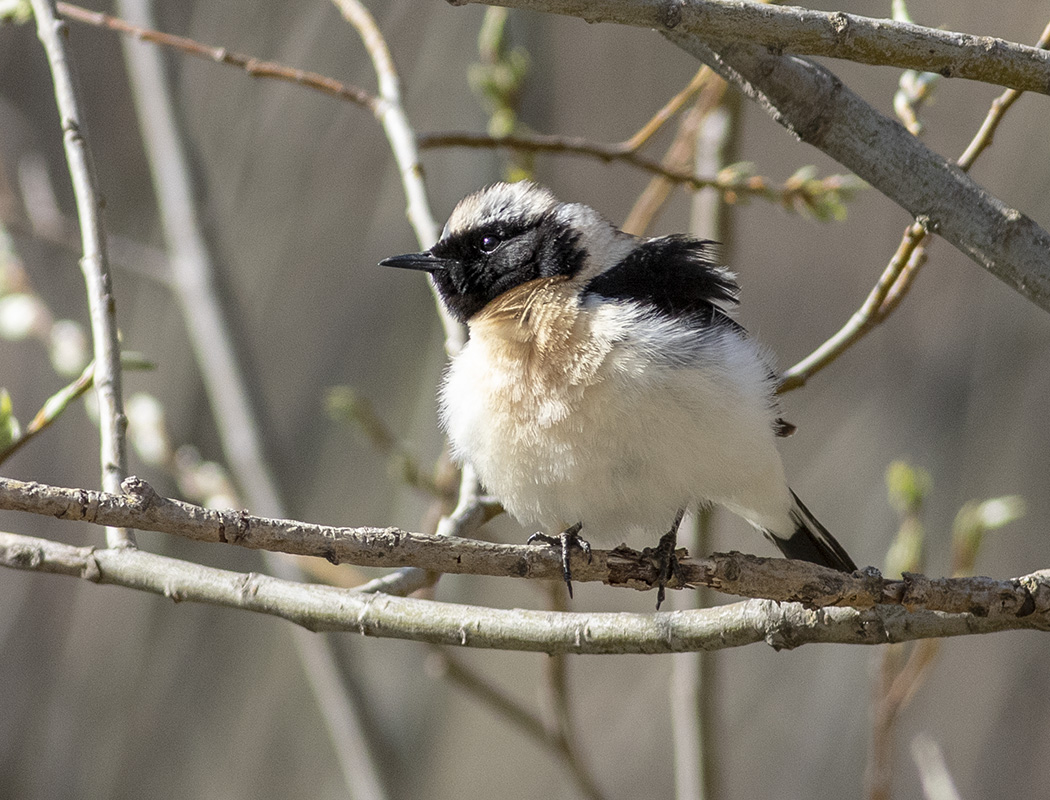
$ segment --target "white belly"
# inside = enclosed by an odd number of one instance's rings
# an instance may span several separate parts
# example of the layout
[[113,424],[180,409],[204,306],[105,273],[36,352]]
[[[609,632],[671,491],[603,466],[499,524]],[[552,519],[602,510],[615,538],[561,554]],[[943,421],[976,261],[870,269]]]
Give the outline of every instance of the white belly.
[[696,362],[725,365],[708,369],[654,360],[641,342],[620,326],[590,350],[588,364],[537,362],[536,353],[520,342],[512,344],[472,325],[472,339],[451,365],[442,389],[442,418],[457,458],[471,462],[485,486],[518,521],[553,532],[582,521],[586,538],[613,542],[642,532],[648,545],[669,528],[679,508],[711,502],[722,503],[764,528],[780,529],[791,505],[772,429],[773,413],[765,386],[767,365],[752,344],[733,334],[710,337],[708,358]]

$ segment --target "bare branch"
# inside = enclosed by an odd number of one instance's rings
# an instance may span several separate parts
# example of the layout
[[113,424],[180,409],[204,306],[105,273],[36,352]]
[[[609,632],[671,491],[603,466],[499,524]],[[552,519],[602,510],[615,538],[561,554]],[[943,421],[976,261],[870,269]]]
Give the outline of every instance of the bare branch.
[[696,35],[710,41],[761,46],[777,53],[833,57],[862,63],[936,72],[946,77],[964,78],[1022,90],[1050,94],[1050,55],[1031,47],[1000,39],[941,30],[903,22],[787,6],[766,5],[742,0],[504,0],[450,0],[454,4],[483,3],[580,17],[590,22],[609,22]]
[[57,9],[67,19],[133,36],[140,40],[177,50],[188,55],[242,69],[253,77],[268,78],[296,84],[357,104],[375,113],[377,101],[375,96],[358,87],[340,82],[326,76],[243,54],[218,46],[207,45],[190,38],[166,33],[128,22],[118,17],[99,12],[91,11],[66,2],[57,2]]
[[678,27],[670,29],[663,25],[666,10],[684,8],[679,4],[657,4],[647,0],[620,0],[603,4],[571,0],[501,0],[498,4],[633,24],[645,18],[663,28],[664,36],[709,66],[765,108],[794,135],[836,159],[1001,280],[1044,309],[1050,310],[1050,235],[1028,217],[994,197],[945,158],[929,150],[896,121],[883,115],[847,88],[829,70],[800,58],[778,55],[763,47],[749,44],[713,44]]
[[[383,127],[399,170],[407,201],[406,212],[421,248],[429,248],[438,240],[439,228],[431,213],[423,178],[423,172],[418,153],[414,131],[401,104],[400,82],[386,43],[371,14],[358,0],[332,0],[344,17],[359,33],[372,61],[378,80],[380,101],[376,109],[376,116]],[[452,318],[438,299],[431,283],[437,307],[446,334],[446,350],[451,354],[458,352],[466,342],[465,327]]]
[[592,614],[489,609],[424,600],[354,592],[332,587],[297,583],[255,574],[242,574],[198,565],[129,548],[98,550],[0,532],[0,566],[81,577],[97,583],[125,586],[183,601],[200,602],[260,612],[290,620],[309,629],[357,632],[362,635],[492,649],[589,654],[686,652],[736,647],[764,641],[776,649],[793,648],[809,643],[872,644],[1023,629],[1050,630],[1050,574],[1038,574],[1025,578],[1038,598],[1038,612],[1023,616],[996,614],[947,614],[931,611],[910,611],[898,606],[878,606],[870,609],[828,608],[809,610],[797,603],[755,600],[709,609],[641,614],[619,613]]
[[558,153],[590,157],[606,163],[618,162],[635,167],[673,184],[683,184],[695,189],[714,188],[730,201],[745,197],[761,197],[778,202],[789,208],[797,201],[810,202],[826,194],[848,191],[862,184],[849,176],[833,175],[822,180],[808,183],[790,182],[779,185],[771,184],[764,178],[727,170],[715,175],[703,175],[668,165],[675,160],[671,156],[662,163],[637,153],[630,141],[610,144],[593,141],[585,138],[550,135],[520,135],[492,136],[488,134],[467,132],[420,133],[418,140],[421,149],[456,147],[487,149],[508,149],[516,151]]
[[[64,22],[56,17],[53,0],[32,0],[38,35],[45,49],[53,77],[57,104],[62,125],[65,151],[75,196],[83,250],[80,264],[87,287],[95,363],[94,383],[99,405],[101,443],[102,489],[115,493],[128,472],[125,435],[126,421],[123,408],[120,352],[115,314],[115,304],[105,245],[105,236],[101,216],[101,204],[80,111],[70,56],[66,47],[68,31]],[[134,546],[134,538],[129,532],[110,527],[105,533],[109,546]]]
[[[906,229],[901,243],[886,269],[862,306],[843,327],[807,357],[783,373],[778,391],[782,393],[803,386],[808,379],[827,366],[891,314],[899,305],[926,260],[926,228],[917,222]],[[964,172],[968,172],[978,157],[991,145],[994,134],[1006,112],[1022,94],[1018,91],[1009,89],[994,100],[980,128],[956,163]],[[1050,24],[1047,25],[1036,46],[1041,49],[1050,47]]]
[[[862,305],[838,331],[802,360],[782,373],[777,391],[783,393],[799,388],[815,375],[832,363],[886,318],[897,305],[925,260],[925,249],[919,246],[927,236],[926,229],[916,222],[907,227],[897,250],[877,282]],[[895,292],[892,306],[888,305],[891,292]],[[906,275],[906,281],[901,280]]]
[[1050,311],[1050,235],[1028,217],[994,197],[950,161],[928,149],[896,121],[882,115],[841,83],[834,75],[818,65],[795,58],[775,56],[760,48],[744,45],[720,45],[717,53],[696,37],[671,33],[667,37],[723,74],[771,112],[775,119],[804,141],[815,146],[844,165],[918,219],[928,231],[935,232],[1037,305]]
[[[562,578],[559,554],[553,548],[502,544],[408,532],[393,528],[343,528],[253,516],[243,511],[216,511],[160,496],[142,480],[130,477],[123,486],[128,495],[115,495],[80,489],[67,489],[0,478],[0,508],[63,518],[169,533],[202,542],[235,544],[254,549],[323,557],[333,562],[378,567],[413,567],[434,572],[555,580]],[[1011,580],[984,578],[932,578],[909,574],[902,580],[886,580],[873,571],[847,574],[804,562],[731,553],[702,558],[681,558],[685,584],[708,586],[726,593],[785,602],[800,602],[811,608],[831,606],[869,607],[888,604],[952,613],[968,612],[986,619],[1036,617],[1045,626],[1050,608],[1050,574],[1039,573]],[[656,567],[649,559],[624,547],[609,551],[594,550],[590,561],[578,554],[572,565],[574,581],[601,581],[611,585],[649,590],[656,581]],[[471,506],[476,524],[485,520],[483,508]]]

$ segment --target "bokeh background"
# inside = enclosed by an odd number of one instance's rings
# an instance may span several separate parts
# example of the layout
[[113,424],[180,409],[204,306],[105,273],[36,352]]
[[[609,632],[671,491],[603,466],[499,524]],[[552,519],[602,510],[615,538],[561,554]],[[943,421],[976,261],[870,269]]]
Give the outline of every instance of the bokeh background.
[[[393,478],[368,439],[324,413],[327,388],[347,384],[367,398],[424,464],[440,455],[433,393],[444,360],[440,328],[424,280],[374,266],[385,256],[416,249],[398,176],[378,124],[361,108],[223,66],[166,54],[222,292],[284,499],[294,518],[334,524],[420,526],[429,501]],[[0,585],[0,796],[13,798],[344,797],[342,779],[285,622],[57,577],[3,571]],[[930,471],[934,485],[925,510],[930,574],[948,571],[951,521],[964,501],[1022,494],[1028,516],[991,536],[978,559],[979,572],[1007,578],[1050,566],[1050,317],[939,240],[913,291],[892,319],[783,404],[799,432],[781,447],[794,488],[860,563],[882,566],[899,519],[886,500],[885,469],[901,457]],[[881,650],[820,645],[779,653],[760,645],[718,653],[714,745],[724,798],[840,798],[861,796],[870,730],[869,697]],[[392,797],[577,797],[561,766],[490,710],[443,679],[425,645],[332,636]],[[922,731],[938,742],[963,798],[1020,797],[1050,783],[1050,640],[1043,634],[1019,633],[949,640],[899,725],[896,797],[922,796],[908,744]],[[759,200],[730,209],[725,254],[744,287],[739,319],[788,365],[810,352],[858,308],[897,245],[909,217],[875,191],[853,199],[845,222],[822,223]],[[652,31],[514,12],[509,36],[531,54],[521,120],[536,130],[614,142],[629,137],[699,66]],[[0,27],[0,172],[8,188],[4,219],[36,290],[57,318],[88,320],[76,250],[32,235],[25,226],[19,175],[32,166],[47,168],[59,207],[72,220],[73,208],[47,65],[31,25]],[[672,793],[670,657],[574,657],[569,677],[585,756],[610,798],[670,797]],[[374,88],[374,75],[358,38],[331,4],[196,0],[159,7],[159,28]],[[114,249],[115,291],[124,345],[149,357],[158,369],[126,374],[126,394],[147,391],[162,401],[173,439],[221,461],[216,433],[184,327],[161,263]],[[117,35],[75,25],[71,37],[109,231],[131,242],[163,247],[153,193]],[[372,5],[401,73],[407,113],[418,131],[484,130],[488,115],[466,81],[484,8],[393,0]],[[1050,228],[1050,99],[1027,95],[1014,108],[972,174],[992,192]],[[4,475],[66,486],[98,486],[97,432],[81,405],[3,467]],[[635,169],[566,156],[539,156],[535,174],[564,199],[586,202],[619,223],[649,178]],[[910,14],[920,23],[1033,44],[1048,19],[1046,3],[912,0]],[[733,155],[776,181],[811,163],[822,176],[842,169],[744,102]],[[968,143],[998,90],[968,81],[942,81],[924,117],[929,147],[954,158]],[[505,157],[487,151],[425,151],[426,182],[436,217],[443,219],[462,195],[501,177]],[[23,423],[61,386],[40,343],[0,341],[0,376]],[[542,710],[545,656],[464,651],[460,657],[525,704]],[[544,607],[546,593],[536,585],[471,577],[442,580],[439,599],[505,606]],[[236,571],[264,569],[258,554],[144,534],[141,546]],[[833,62],[830,68],[877,108],[889,114],[898,71]],[[5,512],[0,528],[79,544],[100,543],[100,529]],[[573,609],[650,611],[652,596],[581,584]],[[770,547],[742,524],[718,515],[715,546],[772,555]],[[653,231],[668,234],[688,227],[690,197],[678,191]],[[171,477],[132,456],[132,469],[167,494],[178,491]],[[886,17],[890,5],[845,1],[818,7]],[[525,532],[504,518],[488,527],[492,536],[520,542]]]

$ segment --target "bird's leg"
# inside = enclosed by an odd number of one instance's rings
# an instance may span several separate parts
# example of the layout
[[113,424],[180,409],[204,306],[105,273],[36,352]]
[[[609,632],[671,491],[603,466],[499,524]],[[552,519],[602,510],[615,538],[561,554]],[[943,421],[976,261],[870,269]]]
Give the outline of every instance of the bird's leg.
[[677,542],[677,533],[684,515],[684,509],[679,509],[670,530],[662,536],[656,548],[646,548],[642,553],[653,559],[656,568],[658,592],[656,605],[658,611],[665,597],[665,586],[673,577],[680,586],[684,581],[679,562],[675,553]]
[[562,565],[563,577],[567,587],[570,598],[574,595],[571,582],[570,551],[573,545],[581,549],[590,562],[591,558],[591,545],[578,534],[582,529],[582,522],[577,522],[556,536],[551,536],[541,533],[535,533],[528,538],[527,544],[541,542],[550,546],[560,548]]

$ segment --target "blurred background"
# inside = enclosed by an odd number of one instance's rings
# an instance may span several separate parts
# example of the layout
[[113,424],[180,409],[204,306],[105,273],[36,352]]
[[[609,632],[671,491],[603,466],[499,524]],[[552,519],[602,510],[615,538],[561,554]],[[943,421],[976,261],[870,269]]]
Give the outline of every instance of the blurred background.
[[[400,480],[368,437],[325,411],[329,389],[346,385],[367,402],[426,469],[441,455],[433,394],[444,362],[443,335],[424,280],[374,266],[385,256],[417,250],[397,172],[381,129],[366,110],[295,86],[255,79],[240,70],[164,52],[219,286],[282,498],[292,518],[330,524],[423,527],[432,501]],[[346,797],[345,784],[286,622],[67,579],[7,570],[0,583],[0,798],[156,797]],[[781,444],[792,486],[860,564],[883,566],[901,517],[887,500],[886,469],[901,458],[928,472],[932,483],[922,510],[929,574],[950,574],[952,522],[964,502],[1022,495],[1028,514],[987,538],[976,571],[1005,579],[1050,566],[1050,427],[1050,317],[940,240],[912,291],[889,321],[782,404],[799,433]],[[871,700],[887,650],[818,645],[779,653],[760,644],[713,655],[711,743],[721,798],[838,798],[863,796],[872,728]],[[156,370],[125,373],[125,395],[147,392],[161,402],[172,445],[192,445],[203,461],[224,459],[168,272],[153,189],[117,34],[72,24],[70,38],[110,235],[118,318],[125,346],[154,362]],[[444,676],[439,656],[422,644],[330,636],[390,797],[580,797],[570,773],[543,748]],[[1050,781],[1050,639],[1030,631],[945,641],[895,731],[894,797],[922,796],[909,745],[921,733],[936,741],[962,798],[1019,796]],[[901,240],[909,216],[871,189],[848,201],[846,220],[824,222],[759,199],[727,208],[721,239],[744,290],[738,318],[788,367],[814,349],[857,310]],[[529,69],[521,85],[519,122],[533,131],[614,143],[628,138],[691,79],[700,65],[653,32],[517,12],[508,15],[507,41],[528,51]],[[0,26],[0,218],[33,289],[53,317],[87,324],[85,293],[68,231],[76,223],[48,67],[31,23]],[[606,798],[672,797],[674,790],[669,656],[569,658],[568,683],[584,760]],[[162,4],[158,28],[374,89],[375,76],[359,38],[332,4],[233,0]],[[490,110],[468,82],[485,8],[393,0],[372,6],[400,72],[406,112],[418,132],[486,131]],[[972,175],[995,195],[1050,228],[1050,99],[1025,95],[1011,111]],[[64,486],[98,487],[97,429],[80,403],[3,466],[3,475]],[[631,167],[557,153],[534,158],[535,177],[564,199],[586,203],[622,223],[650,177]],[[807,164],[822,178],[843,170],[793,138],[756,106],[730,100],[738,109],[729,160],[753,162],[755,172],[779,183]],[[918,23],[1033,44],[1048,21],[1046,3],[912,0],[908,9]],[[999,89],[965,81],[941,81],[922,117],[928,146],[954,159],[966,147]],[[439,225],[463,195],[506,174],[506,152],[436,148],[423,153],[427,189]],[[0,342],[0,378],[23,425],[69,378],[56,373],[43,343],[10,335]],[[547,656],[479,651],[454,655],[537,714],[545,714]],[[449,576],[436,589],[438,599],[504,607],[547,607],[546,588],[521,581]],[[141,533],[143,548],[235,571],[266,570],[257,553]],[[900,71],[829,61],[830,68],[875,107],[890,115]],[[100,528],[3,512],[0,529],[78,544],[101,544]],[[572,609],[652,611],[652,595],[579,585]],[[711,547],[773,555],[772,548],[740,522],[718,514]],[[678,188],[650,230],[653,235],[688,230],[693,198]],[[131,470],[169,496],[184,492],[169,472],[132,453]],[[520,543],[527,533],[504,517],[488,524],[485,535]],[[891,5],[843,1],[823,9],[888,17]],[[674,122],[645,151],[658,159],[673,138]],[[345,567],[335,580],[361,579]]]

